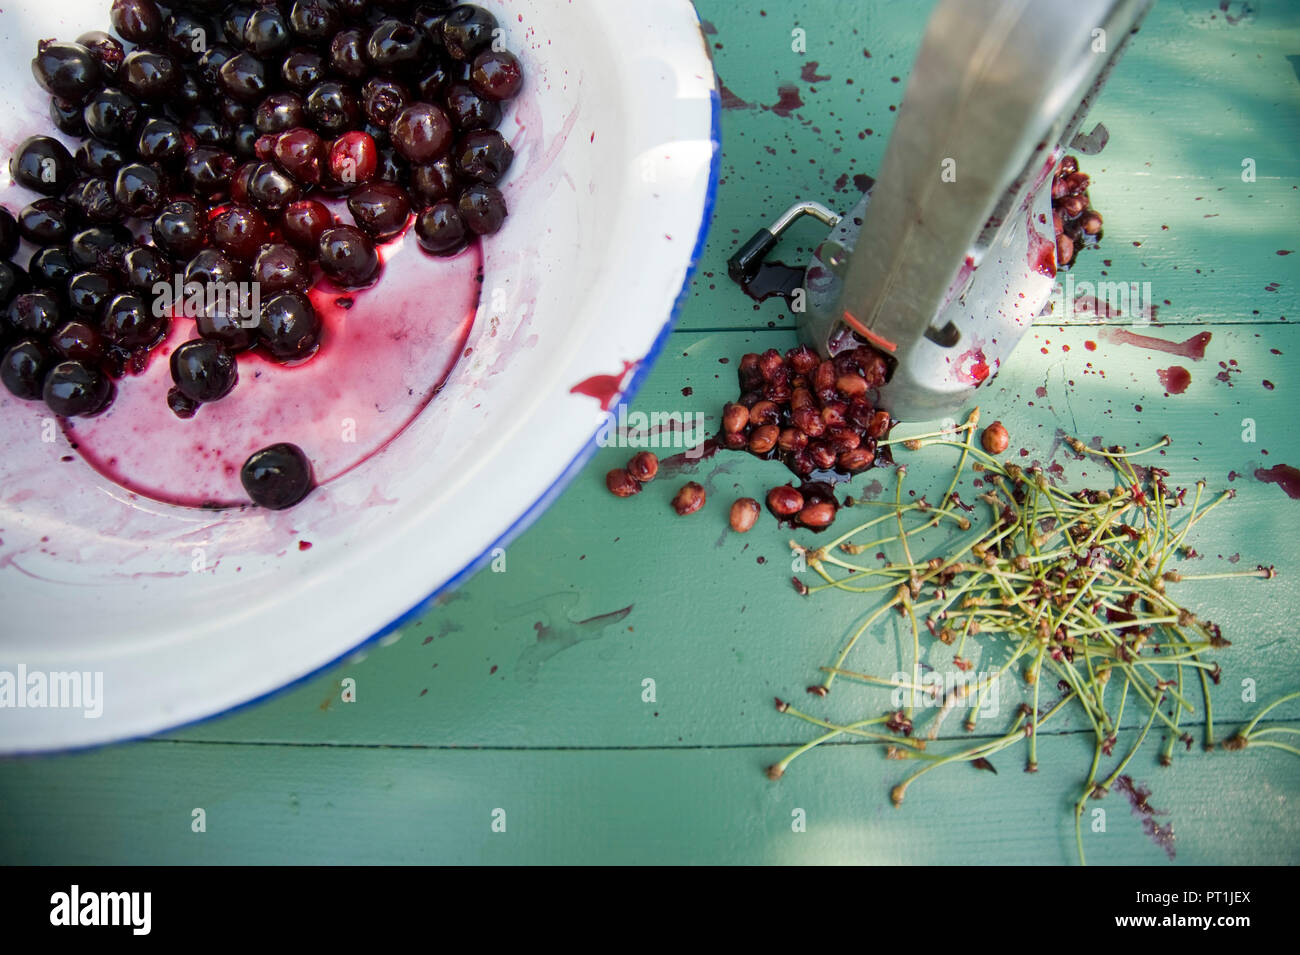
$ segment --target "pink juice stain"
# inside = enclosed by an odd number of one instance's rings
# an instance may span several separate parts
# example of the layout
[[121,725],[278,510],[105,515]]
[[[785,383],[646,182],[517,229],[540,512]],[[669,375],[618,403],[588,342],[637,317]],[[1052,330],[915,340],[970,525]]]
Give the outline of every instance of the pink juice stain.
[[483,261],[479,243],[448,259],[424,255],[414,241],[400,238],[383,247],[384,268],[377,283],[363,290],[340,290],[323,279],[308,292],[322,321],[321,345],[313,358],[293,366],[280,365],[250,351],[238,355],[238,383],[228,397],[200,407],[191,419],[178,418],[165,401],[171,382],[168,358],[177,345],[198,336],[192,318],[173,318],[169,333],[141,374],[118,380],[115,403],[101,417],[67,420],[64,432],[79,454],[101,474],[131,491],[159,501],[190,506],[230,506],[248,502],[238,475],[245,460],[256,450],[281,441],[299,445],[311,460],[317,484],[326,484],[379,452],[432,400],[465,347],[479,298]]

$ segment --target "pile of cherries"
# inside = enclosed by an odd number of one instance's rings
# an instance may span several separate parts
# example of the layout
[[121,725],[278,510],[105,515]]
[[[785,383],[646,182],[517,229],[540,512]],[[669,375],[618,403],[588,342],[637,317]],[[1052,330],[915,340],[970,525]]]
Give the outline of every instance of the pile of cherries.
[[[314,354],[322,328],[307,291],[322,275],[344,290],[375,283],[381,264],[375,247],[413,225],[419,244],[428,254],[450,255],[500,228],[508,210],[496,184],[512,163],[512,148],[494,127],[524,79],[518,59],[500,46],[496,19],[481,7],[442,0],[169,0],[113,0],[110,33],[90,31],[73,42],[41,40],[31,70],[50,97],[50,118],[59,131],[81,141],[72,153],[57,139],[35,135],[22,143],[10,164],[12,178],[41,196],[17,213],[0,208],[0,381],[19,398],[44,401],[59,416],[92,416],[110,406],[116,378],[142,370],[151,350],[164,340],[175,312],[158,304],[155,286],[229,288],[248,281],[259,285],[260,312],[250,315],[208,300],[195,318],[195,337],[174,349],[169,406],[181,418],[228,394],[237,382],[237,353],[253,348],[274,361],[293,364]],[[344,197],[355,225],[338,223],[320,197]],[[23,238],[36,248],[25,269],[13,261]]]
[[1088,191],[1090,178],[1079,170],[1077,157],[1065,156],[1052,179],[1053,220],[1056,238],[1058,270],[1065,270],[1072,266],[1079,251],[1083,248],[1095,248],[1102,237],[1103,220],[1100,214],[1090,206]]

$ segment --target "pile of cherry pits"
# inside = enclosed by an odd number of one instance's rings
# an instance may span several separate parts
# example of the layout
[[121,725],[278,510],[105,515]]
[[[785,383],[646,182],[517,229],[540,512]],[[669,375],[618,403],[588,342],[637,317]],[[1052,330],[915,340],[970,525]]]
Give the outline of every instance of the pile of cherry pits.
[[[779,519],[819,532],[832,524],[840,505],[833,492],[833,483],[869,469],[877,463],[877,442],[886,438],[895,421],[872,403],[889,370],[885,358],[871,346],[862,343],[825,360],[804,344],[782,354],[774,349],[742,356],[737,371],[741,395],[723,408],[722,432],[714,439],[722,449],[744,450],[765,460],[778,460],[803,481],[799,489],[788,483],[771,489],[766,496],[767,509]],[[636,454],[625,467],[608,471],[606,488],[617,497],[631,497],[658,474],[658,459],[649,451]],[[730,526],[742,534],[754,526],[761,512],[759,502],[746,496],[731,504]],[[678,515],[694,514],[704,506],[706,490],[693,480],[682,487],[671,502]]]
[[[439,0],[263,0],[234,4],[221,0],[114,0],[109,15],[117,36],[94,30],[71,42],[41,40],[31,69],[50,96],[50,119],[60,131],[81,141],[73,153],[52,136],[31,136],[9,163],[14,182],[41,195],[16,215],[0,207],[0,381],[18,398],[43,401],[58,416],[89,417],[105,411],[115,396],[115,380],[144,369],[150,352],[165,340],[174,312],[154,307],[158,283],[206,287],[258,283],[261,313],[244,317],[210,304],[194,318],[197,336],[172,351],[169,406],[182,419],[229,394],[238,380],[238,353],[252,349],[276,362],[296,365],[318,349],[322,325],[306,292],[322,275],[343,291],[374,285],[381,269],[376,247],[413,227],[419,246],[443,257],[500,228],[508,212],[496,184],[510,167],[514,152],[497,130],[503,103],[518,94],[524,77],[517,57],[500,47],[498,21],[482,7]],[[291,487],[311,489],[310,465],[297,447],[283,443],[253,455],[276,450]],[[345,197],[355,225],[339,224],[320,197]],[[297,501],[271,495],[243,481],[255,503],[283,507]],[[25,269],[13,260],[22,239],[36,248]]]

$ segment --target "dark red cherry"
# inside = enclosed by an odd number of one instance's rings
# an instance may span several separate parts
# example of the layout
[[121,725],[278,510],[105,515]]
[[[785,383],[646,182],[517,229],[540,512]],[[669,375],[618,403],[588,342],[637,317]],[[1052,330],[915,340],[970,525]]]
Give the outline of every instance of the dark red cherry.
[[410,99],[409,93],[405,87],[395,80],[385,77],[372,77],[362,86],[362,98],[364,111],[368,120],[373,124],[386,130],[398,113],[406,106]]
[[410,202],[406,191],[396,184],[382,181],[365,184],[353,189],[348,198],[348,207],[358,227],[378,242],[384,242],[397,236],[405,229],[410,213]]
[[357,81],[366,76],[370,69],[365,57],[366,33],[360,29],[350,28],[338,32],[331,40],[329,51],[329,68],[334,75],[349,80]]
[[261,449],[250,456],[241,468],[240,481],[253,503],[269,509],[278,510],[293,506],[305,498],[315,486],[310,461],[298,446],[287,443],[280,443]]
[[183,179],[189,191],[201,198],[208,198],[222,195],[230,189],[232,174],[236,167],[235,157],[226,151],[212,147],[202,146],[193,149],[186,158],[183,173]]
[[37,199],[21,210],[17,218],[19,231],[23,238],[37,245],[55,245],[67,242],[71,234],[72,223],[68,204],[60,200],[52,198]]
[[311,125],[324,136],[334,137],[358,125],[363,114],[357,97],[349,87],[328,79],[318,84],[309,91],[305,103],[306,112]]
[[200,218],[198,207],[192,200],[174,200],[165,206],[153,220],[151,231],[154,241],[175,260],[188,260],[206,244],[206,229]]
[[297,182],[271,162],[261,162],[252,174],[247,185],[249,203],[263,212],[272,213],[278,212],[301,197],[302,190]]
[[330,144],[328,158],[330,176],[335,183],[348,185],[368,182],[373,178],[376,168],[378,151],[373,138],[367,133],[360,131],[350,131],[341,135]]
[[269,82],[265,64],[250,53],[241,52],[227,60],[221,65],[219,72],[221,85],[227,94],[241,101],[250,102],[259,100],[267,93]]
[[0,380],[11,394],[22,400],[39,400],[42,396],[44,378],[54,362],[54,357],[46,345],[33,339],[27,339],[18,342],[4,352],[0,362]]
[[111,404],[114,396],[113,382],[95,366],[77,361],[65,360],[54,366],[44,377],[42,395],[47,406],[57,415],[67,417],[75,416],[88,417],[99,414]]
[[462,177],[494,185],[509,168],[513,160],[513,149],[500,133],[495,130],[473,130],[463,135],[455,147],[456,170]]
[[243,270],[220,250],[215,248],[201,249],[186,265],[183,274],[183,284],[187,286],[194,283],[203,286],[211,284],[226,286],[239,280]]
[[53,41],[42,41],[38,46],[37,56],[31,61],[32,72],[40,86],[52,95],[76,104],[82,102],[103,84],[103,74],[99,60],[89,48],[82,44]]
[[254,117],[254,124],[259,134],[275,134],[297,127],[302,127],[307,121],[304,102],[301,96],[293,92],[283,91],[270,94],[259,104]]
[[499,103],[481,96],[465,83],[454,83],[448,89],[445,95],[447,114],[458,129],[462,130],[492,128],[499,124],[501,117],[501,109]]
[[125,56],[124,47],[118,39],[103,31],[96,30],[84,33],[77,38],[76,42],[88,49],[97,62],[104,78],[111,82],[115,79]]
[[458,197],[461,185],[455,173],[455,165],[452,156],[445,156],[431,163],[412,167],[410,177],[411,190],[414,195],[427,202],[432,203],[445,199],[454,199]]
[[263,7],[254,11],[245,22],[243,34],[244,49],[258,58],[269,59],[282,52],[290,45],[292,39],[288,20],[280,10],[274,6]]
[[489,11],[472,4],[461,4],[449,12],[442,21],[441,28],[444,46],[453,58],[463,62],[470,62],[482,50],[491,44],[498,21]]
[[107,179],[98,177],[91,178],[87,177],[78,180],[64,195],[64,199],[72,210],[82,219],[93,224],[103,224],[120,221],[124,213],[114,196],[113,186]]
[[147,297],[160,294],[156,287],[161,284],[170,285],[172,277],[172,269],[169,261],[162,251],[153,247],[137,245],[130,248],[123,257],[123,268],[125,285],[129,289]]
[[507,215],[507,210],[504,198],[499,190],[492,186],[480,183],[475,183],[466,188],[459,199],[458,208],[468,227],[474,232],[480,235],[492,234],[499,230]]
[[51,97],[49,112],[51,120],[59,131],[79,139],[89,135],[85,125],[83,108],[80,104],[57,97]]
[[326,154],[326,147],[320,136],[313,130],[303,127],[298,127],[281,133],[275,138],[272,150],[275,162],[297,182],[306,185],[314,185],[320,182]]
[[214,215],[209,224],[213,244],[236,263],[251,263],[262,245],[269,239],[269,228],[265,218],[255,209],[238,205],[231,205]]
[[379,273],[379,261],[373,243],[361,230],[353,226],[339,225],[326,229],[320,236],[318,258],[323,271],[338,284],[345,288],[363,287],[371,283]]
[[522,86],[523,70],[516,56],[508,51],[485,50],[479,53],[474,60],[470,74],[470,85],[475,92],[487,99],[497,101],[509,100],[516,96]]
[[253,262],[251,279],[258,284],[261,296],[268,296],[283,291],[296,291],[305,292],[311,283],[311,275],[307,263],[293,246],[285,242],[272,242],[262,246]]
[[67,284],[67,298],[74,312],[92,319],[98,319],[104,307],[118,289],[115,282],[102,272],[86,270],[78,272],[71,276]]
[[170,356],[169,365],[172,378],[178,391],[192,401],[201,403],[221,400],[233,390],[238,379],[236,358],[219,342],[211,339],[200,338],[187,341],[177,346]]
[[111,342],[130,349],[151,347],[165,335],[168,323],[162,307],[154,308],[155,304],[162,305],[162,298],[156,303],[148,301],[137,293],[123,292],[114,296],[106,305],[101,322],[101,329]]
[[281,78],[286,85],[295,91],[304,94],[318,83],[325,79],[326,62],[320,54],[312,50],[295,50],[285,58],[280,70]]
[[186,152],[186,144],[183,131],[177,123],[164,118],[151,118],[142,126],[137,144],[137,154],[146,163],[170,164],[182,160]]
[[294,34],[303,41],[314,44],[326,43],[342,26],[343,14],[332,0],[295,0],[289,13],[289,25]]
[[61,296],[66,290],[67,283],[79,268],[69,249],[63,246],[49,246],[36,250],[28,264],[28,274],[32,284],[37,289],[50,291]]
[[77,149],[74,159],[77,168],[86,175],[100,177],[111,177],[128,159],[122,146],[91,138],[82,143]]
[[306,199],[293,202],[287,206],[282,214],[281,231],[285,239],[291,243],[313,261],[319,255],[319,240],[322,232],[334,224],[333,216],[325,205],[317,200]]
[[145,50],[136,50],[127,55],[122,65],[119,81],[122,89],[141,102],[157,102],[165,99],[173,93],[180,83],[182,78],[180,65],[171,55]]
[[415,230],[419,245],[427,252],[437,255],[451,255],[465,247],[471,234],[467,228],[456,204],[448,200],[441,200],[423,210],[416,219]]
[[404,108],[391,123],[390,130],[393,146],[404,158],[415,164],[429,163],[446,153],[452,142],[452,128],[447,116],[439,107],[429,103],[415,103]]
[[47,291],[32,291],[16,295],[9,304],[4,317],[7,329],[12,335],[43,340],[49,338],[65,319],[63,309],[55,295]]
[[76,176],[76,166],[66,147],[59,141],[47,136],[31,136],[20,143],[9,165],[11,175],[16,184],[51,197],[63,193],[71,184]]
[[50,341],[55,351],[63,358],[93,363],[99,362],[103,356],[105,344],[99,331],[86,322],[74,320],[66,323],[55,332]]
[[121,144],[134,142],[142,114],[138,102],[121,89],[106,88],[92,95],[84,107],[83,116],[88,131],[95,137],[106,142]]
[[311,356],[318,348],[321,329],[320,320],[308,297],[298,291],[283,291],[263,301],[258,328],[258,336],[262,349],[273,359],[280,362],[298,361]]
[[110,10],[110,21],[114,30],[124,39],[135,44],[146,44],[159,36],[162,30],[163,18],[158,6],[151,0],[113,0]]
[[378,71],[391,75],[403,75],[415,73],[420,67],[424,54],[425,38],[421,31],[411,24],[397,19],[383,19],[372,31],[367,39],[366,50],[367,59]]
[[131,163],[120,168],[116,175],[114,186],[114,198],[130,216],[151,217],[158,212],[167,199],[168,189],[166,180],[158,166],[139,163]]

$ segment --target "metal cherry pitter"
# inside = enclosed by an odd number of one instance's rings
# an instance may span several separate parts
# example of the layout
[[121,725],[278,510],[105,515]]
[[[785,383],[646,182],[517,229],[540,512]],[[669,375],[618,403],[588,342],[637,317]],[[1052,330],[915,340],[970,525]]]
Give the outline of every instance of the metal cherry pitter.
[[778,291],[796,312],[801,339],[827,357],[866,341],[890,358],[890,371],[879,400],[897,419],[928,420],[953,415],[1001,365],[1049,302],[1058,265],[1051,190],[1053,175],[1101,87],[1151,5],[1148,0],[940,0],[929,21],[877,179],[848,214],[841,217],[816,201],[797,202],[740,248],[728,262],[730,278],[744,285],[754,279],[784,232],[801,217],[810,215],[832,229],[801,275],[795,271]]

